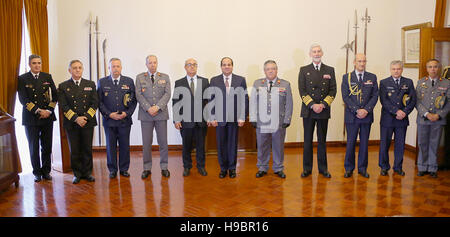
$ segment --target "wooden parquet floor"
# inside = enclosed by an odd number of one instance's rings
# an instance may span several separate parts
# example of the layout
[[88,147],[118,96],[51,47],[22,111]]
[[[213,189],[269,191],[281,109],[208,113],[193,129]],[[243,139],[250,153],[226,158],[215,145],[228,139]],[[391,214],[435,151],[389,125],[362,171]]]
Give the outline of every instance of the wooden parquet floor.
[[256,179],[256,153],[239,153],[238,162],[238,176],[234,179],[218,179],[219,167],[216,155],[208,155],[206,162],[208,176],[202,177],[194,167],[189,177],[183,177],[181,152],[170,152],[169,167],[171,178],[161,177],[158,154],[154,152],[152,175],[146,180],[141,180],[142,164],[142,152],[132,152],[130,170],[131,178],[120,177],[110,181],[106,164],[106,154],[102,152],[94,153],[94,169],[95,183],[89,183],[83,180],[77,185],[72,184],[72,174],[64,174],[52,171],[53,180],[35,184],[32,174],[21,175],[20,185],[17,189],[13,185],[0,195],[0,216],[5,217],[17,216],[46,217],[62,216],[75,217],[143,216],[156,217],[162,216],[209,217],[285,217],[336,216],[340,217],[385,216],[450,217],[450,171],[439,171],[437,180],[428,176],[416,177],[417,170],[414,163],[414,154],[406,152],[403,167],[407,175],[402,177],[389,170],[389,176],[385,177],[379,175],[377,146],[370,146],[369,151],[369,179],[361,177],[355,172],[352,178],[347,179],[343,177],[344,147],[328,147],[328,165],[333,178],[327,179],[318,174],[315,160],[313,174],[307,178],[300,178],[302,163],[299,157],[303,150],[291,148],[285,150],[285,167],[286,179],[280,179],[270,170],[269,175]]

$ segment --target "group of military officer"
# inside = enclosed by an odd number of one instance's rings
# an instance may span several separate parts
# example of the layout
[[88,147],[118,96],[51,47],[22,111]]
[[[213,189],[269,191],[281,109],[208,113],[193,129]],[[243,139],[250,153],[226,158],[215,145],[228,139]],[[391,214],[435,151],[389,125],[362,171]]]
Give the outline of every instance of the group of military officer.
[[[143,144],[143,170],[141,178],[145,179],[151,174],[152,162],[151,150],[154,128],[159,146],[161,175],[169,178],[167,133],[168,103],[171,97],[170,79],[168,75],[157,71],[158,61],[155,55],[146,56],[147,71],[136,76],[136,88],[133,79],[122,75],[121,59],[113,58],[109,61],[110,75],[99,80],[97,87],[94,82],[82,78],[83,64],[78,60],[71,61],[68,68],[71,78],[60,84],[57,90],[50,74],[41,72],[41,57],[33,54],[29,58],[30,71],[20,76],[18,80],[19,99],[23,106],[23,122],[28,140],[35,182],[52,179],[50,173],[52,133],[56,101],[64,113],[64,127],[68,135],[74,184],[79,183],[82,178],[94,183],[92,153],[93,128],[97,125],[96,112],[100,108],[106,137],[107,153],[107,166],[112,180],[118,174],[129,178],[131,118],[138,102]],[[186,76],[176,81],[172,101],[174,127],[180,131],[182,139],[183,176],[188,176],[192,167],[191,154],[195,144],[197,169],[202,176],[206,176],[205,161],[205,139],[207,126],[216,128],[220,178],[236,178],[238,131],[248,116],[252,126],[256,128],[257,146],[257,179],[268,173],[271,150],[273,155],[273,172],[281,178],[285,178],[284,167],[284,142],[287,128],[291,123],[293,104],[290,83],[278,77],[278,68],[275,61],[267,60],[264,64],[265,78],[259,79],[253,83],[252,96],[248,98],[245,78],[233,73],[233,60],[225,56],[220,62],[222,73],[210,80],[197,75],[197,61],[191,58],[185,61]],[[376,75],[366,71],[366,55],[356,53],[354,61],[355,70],[343,76],[341,90],[345,106],[345,126],[347,134],[347,143],[344,166],[346,178],[351,177],[355,168],[355,145],[359,133],[358,173],[368,179],[368,141],[373,120],[373,111],[379,96],[382,105],[381,122],[381,139],[379,157],[380,174],[386,176],[390,168],[388,151],[394,133],[394,172],[400,175],[406,175],[402,168],[406,131],[409,124],[408,116],[415,107],[418,112],[417,120],[419,153],[418,164],[418,177],[428,173],[433,177],[437,177],[437,152],[440,136],[450,109],[449,101],[450,80],[438,77],[441,66],[439,60],[431,59],[426,64],[428,76],[419,80],[415,90],[411,79],[402,77],[403,65],[401,61],[393,61],[390,66],[391,76],[380,81],[379,89]],[[317,155],[319,173],[328,178],[332,177],[327,168],[326,139],[332,103],[335,98],[337,90],[334,68],[322,63],[323,52],[320,45],[315,44],[309,49],[312,63],[300,68],[298,79],[299,92],[302,100],[301,114],[304,131],[303,170],[301,177],[307,177],[312,174],[313,160],[313,133],[316,126],[318,142]],[[208,114],[203,112],[210,103],[213,107]],[[119,144],[119,157],[117,160],[117,144]],[[41,145],[41,159],[38,153]]]

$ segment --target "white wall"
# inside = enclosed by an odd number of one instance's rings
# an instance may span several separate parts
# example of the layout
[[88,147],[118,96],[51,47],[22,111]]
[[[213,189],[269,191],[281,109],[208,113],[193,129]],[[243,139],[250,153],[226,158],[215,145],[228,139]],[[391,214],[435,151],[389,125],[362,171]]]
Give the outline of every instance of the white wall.
[[[389,61],[401,58],[401,27],[434,20],[435,1],[411,0],[345,0],[341,1],[325,0],[320,1],[294,0],[269,1],[265,0],[230,1],[208,0],[176,1],[134,0],[80,0],[76,1],[62,0],[49,0],[50,70],[57,84],[68,79],[67,64],[71,59],[80,58],[85,64],[84,78],[88,78],[88,21],[90,13],[98,17],[102,40],[107,37],[107,58],[118,57],[122,59],[123,67],[123,74],[134,78],[137,74],[146,70],[145,57],[149,54],[156,54],[159,58],[159,71],[170,74],[172,83],[185,75],[183,65],[186,58],[193,57],[199,62],[199,75],[210,78],[220,73],[219,61],[224,56],[231,56],[235,62],[234,72],[246,77],[248,86],[252,85],[253,81],[263,76],[262,63],[268,59],[275,59],[279,67],[279,77],[290,81],[293,91],[295,105],[292,125],[288,129],[286,141],[291,142],[303,141],[303,130],[301,120],[299,116],[301,100],[299,96],[297,78],[299,67],[311,63],[308,54],[309,46],[313,43],[320,43],[325,53],[323,59],[324,63],[335,67],[338,86],[337,98],[332,106],[332,117],[329,123],[328,141],[343,141],[342,133],[344,112],[340,88],[342,76],[345,72],[345,51],[341,48],[346,42],[347,20],[354,24],[354,10],[358,9],[358,18],[362,16],[367,6],[372,20],[369,25],[367,57],[368,61],[367,70],[376,74],[379,80],[389,76]],[[141,133],[136,110],[132,132],[132,145],[141,145]],[[379,125],[380,105],[378,102],[370,139],[379,140]],[[169,144],[181,144],[180,136],[169,121]],[[415,114],[411,118],[413,124],[409,130],[407,143],[415,146]],[[404,75],[416,80],[418,73],[417,69],[406,69]],[[363,27],[358,32],[358,47],[361,52],[363,45]],[[351,30],[351,38],[355,32]]]

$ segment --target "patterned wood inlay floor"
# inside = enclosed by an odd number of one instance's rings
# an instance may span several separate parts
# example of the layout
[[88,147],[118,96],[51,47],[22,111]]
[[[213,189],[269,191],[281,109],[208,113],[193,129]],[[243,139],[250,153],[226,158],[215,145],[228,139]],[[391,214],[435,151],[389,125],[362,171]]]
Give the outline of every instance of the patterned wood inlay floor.
[[[106,163],[106,154],[102,152],[94,153],[94,169],[95,183],[89,183],[83,180],[77,185],[72,184],[72,174],[64,174],[52,171],[53,180],[34,183],[32,174],[21,175],[20,186],[16,189],[13,185],[7,190],[0,194],[0,216],[67,216],[71,217],[86,216],[151,216],[180,216],[193,217],[198,216],[241,217],[271,217],[286,216],[290,217],[329,216],[425,216],[429,217],[450,216],[450,171],[439,171],[437,180],[428,176],[418,177],[413,154],[407,151],[403,167],[407,176],[394,175],[391,169],[388,177],[380,176],[378,165],[378,146],[370,146],[369,151],[369,179],[361,177],[355,172],[353,178],[343,178],[345,147],[328,147],[328,165],[333,178],[327,179],[318,174],[315,160],[313,175],[307,178],[300,178],[301,166],[300,154],[303,150],[291,148],[285,150],[285,171],[287,178],[283,180],[274,175],[271,170],[264,178],[256,178],[256,153],[239,153],[237,175],[236,179],[218,179],[219,167],[216,155],[209,155],[206,160],[207,177],[202,177],[194,167],[189,177],[183,177],[181,152],[170,152],[169,167],[171,178],[161,178],[158,153],[153,153],[153,167],[151,176],[146,180],[141,180],[142,164],[142,152],[132,152],[129,178],[119,177],[110,181]],[[393,160],[392,150],[390,155]]]

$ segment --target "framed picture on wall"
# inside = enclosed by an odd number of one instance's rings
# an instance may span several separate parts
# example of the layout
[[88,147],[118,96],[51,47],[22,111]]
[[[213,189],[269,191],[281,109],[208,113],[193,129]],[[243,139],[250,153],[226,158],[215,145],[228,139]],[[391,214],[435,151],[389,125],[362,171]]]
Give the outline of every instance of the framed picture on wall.
[[402,60],[404,63],[404,67],[419,68],[420,50],[420,32],[421,28],[432,27],[431,21],[426,23],[419,24],[408,26],[402,27],[401,33],[402,35]]

